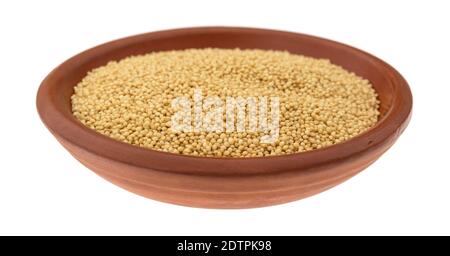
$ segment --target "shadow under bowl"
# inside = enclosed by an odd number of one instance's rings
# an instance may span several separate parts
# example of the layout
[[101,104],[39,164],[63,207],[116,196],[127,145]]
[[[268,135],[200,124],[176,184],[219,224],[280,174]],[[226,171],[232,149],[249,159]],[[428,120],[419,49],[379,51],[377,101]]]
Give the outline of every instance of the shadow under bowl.
[[[148,198],[181,205],[210,208],[247,208],[267,206],[301,199],[326,190],[350,178],[371,164],[393,144],[408,124],[412,107],[412,97],[408,84],[396,70],[381,60],[365,52],[337,42],[302,34],[262,29],[226,27],[199,27],[163,31],[143,34],[113,41],[85,51],[64,62],[50,73],[41,84],[37,97],[37,109],[44,124],[64,147],[83,164],[107,180],[125,189]],[[72,115],[70,98],[74,87],[91,69],[101,66],[112,60],[119,60],[128,56],[158,51],[205,47],[285,50],[291,53],[326,59],[369,80],[379,95],[381,117],[376,125],[362,134],[345,142],[321,149],[307,152],[280,156],[245,158],[226,158],[198,157],[167,153],[138,147],[111,139],[86,127]]]

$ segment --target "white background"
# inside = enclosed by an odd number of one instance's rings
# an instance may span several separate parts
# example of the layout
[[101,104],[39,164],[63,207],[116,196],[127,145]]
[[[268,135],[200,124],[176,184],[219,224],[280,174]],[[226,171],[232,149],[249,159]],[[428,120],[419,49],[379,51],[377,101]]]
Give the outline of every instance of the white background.
[[[0,234],[105,235],[343,235],[381,235],[450,234],[450,203],[449,76],[450,71],[449,8],[446,1],[320,1],[201,1],[42,1],[0,1],[0,83],[0,160]],[[39,119],[35,107],[35,96],[41,80],[58,64],[83,50],[107,41],[134,34],[170,28],[207,25],[246,26],[287,30],[311,34],[343,42],[367,51],[385,60],[399,70],[409,82],[414,96],[414,110],[410,125],[394,146],[374,164],[352,179],[331,190],[307,199],[279,206],[246,210],[207,210],[176,206],[149,200],[125,191],[103,180],[75,160],[49,133]]]

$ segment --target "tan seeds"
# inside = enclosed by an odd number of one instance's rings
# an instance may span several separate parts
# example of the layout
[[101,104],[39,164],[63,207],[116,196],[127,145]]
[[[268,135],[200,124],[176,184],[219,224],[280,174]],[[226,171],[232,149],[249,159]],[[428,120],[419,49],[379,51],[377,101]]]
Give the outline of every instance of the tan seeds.
[[[72,110],[75,117],[88,127],[114,139],[138,146],[174,153],[204,156],[249,157],[288,154],[326,147],[349,139],[363,132],[375,124],[379,116],[377,94],[368,81],[324,59],[316,59],[279,51],[224,49],[190,49],[181,51],[156,52],[140,56],[132,56],[119,61],[114,61],[93,70],[76,86],[72,101]],[[278,97],[280,101],[279,135],[275,143],[260,143],[260,139],[265,133],[260,131],[254,132],[209,132],[205,131],[175,132],[171,128],[171,122],[175,111],[171,105],[173,99],[184,96],[192,100],[195,89],[201,89],[204,96],[216,96],[225,102],[227,97]]]

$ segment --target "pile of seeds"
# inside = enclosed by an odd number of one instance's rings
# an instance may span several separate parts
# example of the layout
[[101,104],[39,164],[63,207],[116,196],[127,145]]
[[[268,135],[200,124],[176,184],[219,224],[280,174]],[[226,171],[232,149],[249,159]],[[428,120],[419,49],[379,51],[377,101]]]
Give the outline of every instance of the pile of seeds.
[[[207,49],[158,52],[139,56],[132,56],[119,61],[113,61],[104,66],[92,70],[75,88],[72,98],[72,110],[75,117],[88,127],[117,140],[152,149],[181,154],[207,156],[243,157],[277,155],[308,151],[332,145],[349,139],[363,132],[375,124],[379,116],[377,94],[368,81],[324,59],[318,59],[277,51],[226,49]],[[173,117],[177,110],[173,108],[173,100],[180,97],[194,101],[194,93],[201,90],[203,99],[211,95],[226,102],[227,97],[244,97],[267,98],[267,117],[271,118],[270,99],[277,96],[279,100],[279,133],[272,143],[261,143],[261,137],[267,135],[267,131],[246,129],[245,131],[211,131],[194,129],[183,131],[172,129]],[[226,117],[224,110],[224,115],[219,117],[225,122]]]

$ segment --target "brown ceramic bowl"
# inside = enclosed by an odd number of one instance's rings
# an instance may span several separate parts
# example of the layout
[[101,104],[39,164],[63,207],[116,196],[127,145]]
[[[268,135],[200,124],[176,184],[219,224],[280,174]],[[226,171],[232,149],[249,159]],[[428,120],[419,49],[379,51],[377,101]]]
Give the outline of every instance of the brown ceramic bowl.
[[[59,66],[48,75],[40,86],[37,97],[37,108],[42,121],[63,146],[83,164],[107,180],[125,189],[146,197],[166,202],[188,206],[212,208],[251,208],[283,203],[300,199],[316,194],[332,187],[350,178],[371,164],[393,144],[408,124],[412,107],[412,96],[407,83],[397,71],[381,60],[365,52],[337,42],[302,34],[261,29],[218,27],[200,27],[148,33],[117,40],[90,49],[71,58]],[[91,69],[128,56],[156,51],[204,47],[264,49],[286,50],[290,52],[320,58],[328,58],[333,62],[371,81],[379,95],[382,116],[375,126],[361,135],[339,144],[322,149],[307,152],[281,156],[250,158],[220,158],[187,156],[150,150],[134,146],[111,139],[85,127],[72,116],[70,98],[74,87]]]

